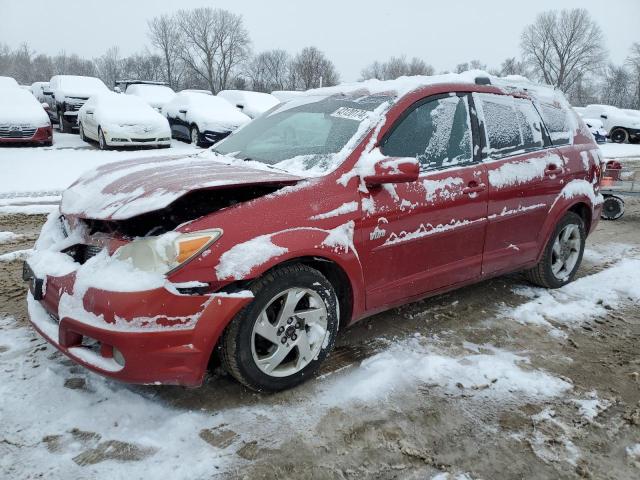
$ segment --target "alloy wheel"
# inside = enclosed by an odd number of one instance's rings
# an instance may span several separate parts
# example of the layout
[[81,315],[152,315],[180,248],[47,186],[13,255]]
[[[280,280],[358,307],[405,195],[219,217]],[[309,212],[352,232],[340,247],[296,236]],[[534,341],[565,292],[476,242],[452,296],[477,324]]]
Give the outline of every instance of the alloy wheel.
[[275,377],[284,377],[292,375],[304,369],[319,353],[327,335],[327,309],[325,303],[317,292],[304,288],[291,288],[280,293],[269,301],[256,320],[252,331],[251,346],[253,359],[256,365],[263,373]]
[[621,128],[619,128],[614,130],[611,134],[611,138],[612,142],[617,143],[623,143],[627,142],[628,138],[628,132]]
[[551,269],[554,276],[559,279],[565,279],[571,274],[575,267],[580,256],[582,238],[580,232],[578,225],[570,224],[564,227],[559,233],[554,242],[552,252],[551,265]]

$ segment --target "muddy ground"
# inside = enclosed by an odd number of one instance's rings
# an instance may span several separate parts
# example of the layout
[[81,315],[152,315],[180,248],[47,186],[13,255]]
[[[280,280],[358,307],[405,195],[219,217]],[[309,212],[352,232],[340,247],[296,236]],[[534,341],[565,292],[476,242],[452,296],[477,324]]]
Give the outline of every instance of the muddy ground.
[[[374,316],[341,333],[337,347],[318,378],[292,391],[273,395],[257,395],[242,388],[222,372],[215,371],[202,388],[190,390],[177,387],[128,386],[110,382],[111,391],[125,390],[143,396],[147,402],[160,403],[177,412],[196,411],[210,416],[213,422],[193,431],[193,441],[212,456],[222,454],[228,458],[224,468],[211,470],[204,478],[328,478],[421,479],[449,473],[451,478],[528,479],[568,478],[629,479],[640,478],[640,464],[625,449],[640,441],[640,306],[629,303],[588,320],[576,328],[559,327],[567,337],[551,336],[548,330],[534,325],[524,325],[500,316],[500,312],[528,300],[512,290],[527,283],[518,274],[492,280]],[[573,384],[571,392],[541,401],[524,398],[496,401],[476,395],[478,390],[491,389],[493,385],[459,385],[459,392],[441,391],[429,384],[417,384],[393,395],[391,401],[338,405],[319,412],[313,410],[313,383],[355,367],[390,344],[416,336],[436,339],[441,346],[454,352],[467,342],[526,354],[532,367]],[[91,466],[107,461],[123,466],[154,461],[154,450],[120,439],[101,437],[101,432],[80,430],[50,431],[43,427],[40,444],[23,445],[8,434],[0,440],[6,479],[24,471],[16,463],[30,459],[29,449],[54,457],[75,441],[72,461],[89,475]],[[606,254],[611,243],[633,246],[626,254],[640,256],[640,201],[628,201],[626,214],[616,222],[602,222],[588,241],[588,249]],[[14,317],[14,328],[26,327],[25,288],[21,280],[21,261],[0,262],[0,316]],[[61,388],[85,389],[85,383],[104,381],[78,368],[41,340],[33,340],[23,359],[45,369],[44,362],[60,364]],[[41,216],[0,215],[0,230],[25,235],[21,240],[0,246],[0,253],[30,248],[45,217]],[[254,432],[231,422],[215,425],[218,412],[239,407],[264,411]],[[581,415],[573,398],[587,398],[595,391],[602,407],[593,420]],[[64,474],[69,457],[60,457],[58,470],[30,468],[30,477],[75,478]],[[317,421],[307,422],[281,418],[290,406],[299,415],[301,402],[305,402]],[[590,276],[606,268],[614,259],[597,262],[587,254],[579,275]],[[272,437],[285,438],[283,442],[275,442]]]

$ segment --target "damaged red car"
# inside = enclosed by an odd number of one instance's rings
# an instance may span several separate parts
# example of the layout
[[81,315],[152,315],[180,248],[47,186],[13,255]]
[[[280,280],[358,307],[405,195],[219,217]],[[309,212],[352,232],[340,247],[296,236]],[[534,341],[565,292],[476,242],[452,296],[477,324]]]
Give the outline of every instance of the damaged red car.
[[572,281],[580,264],[587,235],[594,230],[601,211],[599,151],[587,128],[558,92],[542,87],[482,77],[447,75],[361,83],[310,91],[267,112],[199,156],[170,156],[108,164],[84,175],[64,193],[59,211],[50,215],[23,272],[30,285],[28,308],[34,328],[67,356],[91,370],[125,382],[200,385],[209,366],[216,360],[239,382],[255,390],[276,391],[294,386],[312,376],[332,349],[340,329],[377,312],[498,275],[521,270],[532,283],[553,289]]

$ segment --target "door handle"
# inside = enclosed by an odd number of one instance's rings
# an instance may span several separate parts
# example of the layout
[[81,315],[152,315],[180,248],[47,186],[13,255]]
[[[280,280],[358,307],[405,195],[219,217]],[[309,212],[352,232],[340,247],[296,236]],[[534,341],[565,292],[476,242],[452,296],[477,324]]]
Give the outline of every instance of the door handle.
[[487,185],[483,184],[479,184],[477,181],[473,180],[468,183],[468,185],[461,191],[465,194],[473,194],[481,192],[485,190]]

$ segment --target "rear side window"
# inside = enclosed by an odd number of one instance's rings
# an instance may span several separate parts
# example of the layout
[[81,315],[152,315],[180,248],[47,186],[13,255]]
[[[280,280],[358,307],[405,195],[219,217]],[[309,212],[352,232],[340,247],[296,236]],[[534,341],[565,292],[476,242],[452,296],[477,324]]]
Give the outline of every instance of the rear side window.
[[541,103],[539,106],[541,114],[552,141],[554,145],[565,145],[571,143],[572,135],[572,130],[569,118],[569,114],[568,110],[558,106],[545,103]]
[[393,157],[412,157],[417,158],[423,171],[457,165],[466,164],[473,162],[472,134],[467,97],[449,96],[428,101],[420,104],[408,113],[393,130],[383,143],[382,151],[385,155]]
[[479,119],[484,127],[488,152],[494,158],[531,150],[542,148],[544,144],[542,121],[538,113],[530,100],[515,98],[507,95],[479,94],[474,94],[474,99],[479,111]]

